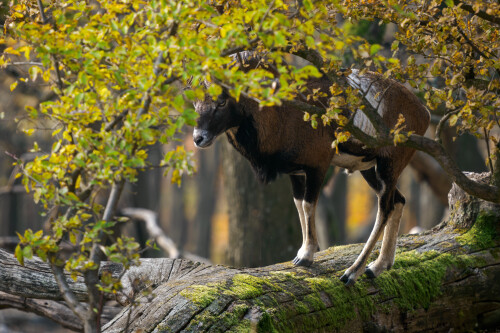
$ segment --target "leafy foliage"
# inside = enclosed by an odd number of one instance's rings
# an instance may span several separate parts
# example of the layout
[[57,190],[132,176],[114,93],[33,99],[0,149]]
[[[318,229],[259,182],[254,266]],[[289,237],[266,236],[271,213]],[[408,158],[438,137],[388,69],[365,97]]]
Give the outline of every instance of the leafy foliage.
[[[112,245],[102,247],[101,252],[109,259],[128,266],[137,262],[138,245],[132,240],[115,236],[113,230],[118,221],[104,216],[105,208],[98,197],[103,190],[126,181],[135,182],[139,171],[149,167],[148,150],[153,144],[172,142],[185,125],[194,125],[196,115],[190,103],[208,93],[215,98],[224,89],[237,99],[244,94],[264,106],[278,104],[302,94],[308,100],[319,100],[321,92],[307,90],[305,83],[308,78],[326,75],[332,79],[331,97],[320,113],[305,112],[304,119],[314,127],[334,122],[340,125],[333,148],[353,135],[343,127],[351,122],[342,111],[363,109],[363,98],[356,89],[346,88],[340,79],[351,71],[342,66],[360,66],[362,72],[369,69],[407,83],[420,93],[430,109],[443,117],[439,129],[445,123],[497,144],[499,140],[492,128],[500,124],[500,103],[497,97],[500,88],[499,35],[500,4],[490,0],[407,0],[263,1],[228,0],[211,2],[196,0],[176,1],[154,0],[98,1],[94,2],[71,0],[45,2],[42,11],[35,0],[13,0],[0,43],[6,46],[0,58],[0,66],[10,66],[15,61],[25,61],[29,76],[19,79],[49,85],[57,97],[26,111],[33,119],[49,119],[54,140],[50,151],[42,151],[34,145],[39,154],[32,162],[17,161],[22,167],[23,184],[45,208],[52,229],[47,233],[26,231],[15,253],[20,262],[34,253],[68,269],[74,276],[99,269],[90,253],[106,238],[113,239]],[[180,183],[182,175],[193,171],[189,153],[179,146],[166,154],[161,165],[172,170],[172,182]],[[393,23],[398,28],[389,51],[378,43],[370,43],[361,36],[373,22],[385,26]],[[236,65],[246,49],[263,56],[263,64],[252,70]],[[404,119],[390,133],[393,144],[404,144],[412,133],[404,133]],[[77,250],[65,261],[59,255],[61,241],[69,241]],[[102,288],[109,291],[120,286],[107,275]],[[299,63],[291,54],[308,61]]]

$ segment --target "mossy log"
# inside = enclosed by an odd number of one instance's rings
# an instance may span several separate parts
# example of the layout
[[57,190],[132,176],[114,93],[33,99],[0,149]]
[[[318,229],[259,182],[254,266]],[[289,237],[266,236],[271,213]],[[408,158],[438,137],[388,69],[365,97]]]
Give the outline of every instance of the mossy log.
[[[454,186],[450,194],[451,215],[448,219],[432,230],[418,235],[407,235],[399,238],[395,266],[375,279],[361,277],[353,287],[345,287],[339,279],[345,269],[350,266],[362,249],[363,244],[334,247],[318,253],[312,266],[307,268],[295,267],[289,262],[255,269],[240,269],[196,263],[178,259],[143,259],[141,265],[125,273],[122,280],[125,296],[118,298],[122,302],[129,302],[120,313],[103,326],[103,332],[219,332],[223,331],[292,332],[361,332],[391,331],[402,332],[428,331],[437,332],[485,330],[500,328],[500,206],[475,199]],[[0,252],[0,291],[19,296],[57,300],[61,299],[47,265],[39,260],[29,260],[24,267],[18,265],[12,255],[4,257]],[[80,300],[85,301],[85,287],[80,280],[67,280]],[[110,271],[117,276],[123,272],[118,264],[104,263],[102,269]],[[375,249],[373,259],[379,253]]]
[[[179,260],[170,261],[160,268],[162,281],[156,279],[151,295],[139,297],[104,327],[103,332],[143,331],[148,332],[218,332],[222,331],[293,332],[331,332],[390,331],[407,332],[422,331],[443,332],[494,329],[500,325],[500,206],[474,199],[455,187],[450,192],[452,210],[449,219],[430,231],[417,235],[401,236],[398,242],[398,251],[394,267],[375,279],[363,277],[348,289],[338,280],[342,273],[356,258],[362,248],[362,244],[334,247],[318,253],[312,266],[308,268],[294,267],[290,262],[254,269],[237,269],[220,266],[211,266]],[[131,272],[129,278],[139,278],[143,275]]]

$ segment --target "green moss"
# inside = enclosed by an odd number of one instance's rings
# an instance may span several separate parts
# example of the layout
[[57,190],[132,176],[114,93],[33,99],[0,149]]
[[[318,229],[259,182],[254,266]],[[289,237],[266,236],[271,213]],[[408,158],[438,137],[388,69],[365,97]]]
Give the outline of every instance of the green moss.
[[246,299],[255,298],[263,294],[264,290],[263,286],[269,284],[267,280],[262,278],[247,274],[236,274],[232,280],[232,285],[230,288],[229,293],[241,299]]
[[[309,294],[304,298],[304,302],[310,305],[314,312],[312,316],[309,314],[300,318],[295,324],[303,326],[302,329],[319,328],[327,325],[333,328],[342,328],[349,320],[359,316],[365,318],[373,312],[374,308],[373,302],[366,294],[366,283],[362,280],[358,281],[353,287],[348,288],[336,277],[325,278],[321,277],[316,277],[312,278],[305,278],[304,280],[315,293]],[[321,297],[321,293],[325,293],[324,297],[328,297],[331,307],[327,308]]]
[[392,269],[406,268],[416,266],[422,262],[436,258],[440,254],[436,251],[428,251],[420,253],[413,251],[409,251],[401,253],[396,255],[396,259]]
[[310,310],[308,306],[302,302],[298,300],[294,300],[294,308],[296,312],[300,314],[304,314],[310,312]]
[[402,309],[406,310],[410,310],[421,307],[427,309],[433,300],[440,295],[442,281],[449,267],[465,267],[472,264],[473,260],[470,256],[462,255],[455,255],[448,253],[440,254],[434,251],[419,253],[412,251],[407,253],[397,256],[394,268],[383,273],[375,279],[375,283],[380,289],[382,301],[386,299],[394,298],[394,302]]
[[191,301],[195,304],[201,307],[205,307],[214,301],[218,294],[218,289],[216,285],[193,285],[181,291],[180,294]]
[[266,312],[264,312],[261,317],[257,324],[257,332],[267,333],[270,332],[278,332],[274,326],[273,323],[271,316]]
[[269,274],[274,280],[278,282],[285,281],[289,281],[294,280],[297,278],[297,274],[295,272],[275,271],[271,271]]
[[[332,330],[341,330],[350,322],[359,318],[368,318],[372,315],[383,312],[385,308],[389,309],[390,302],[374,305],[389,300],[405,311],[421,308],[426,309],[440,295],[442,283],[450,267],[466,268],[478,264],[478,259],[472,256],[429,251],[421,253],[414,251],[397,253],[394,267],[373,280],[362,277],[351,287],[347,288],[335,275],[311,277],[311,273],[272,272],[268,275],[260,277],[247,274],[237,274],[226,284],[199,286],[191,287],[180,293],[200,306],[211,306],[198,315],[204,326],[209,320],[214,331],[253,332],[285,332],[312,331],[326,327]],[[203,317],[204,313],[215,305],[214,299],[221,295],[231,298],[235,303],[219,315],[207,311],[207,318]],[[489,240],[478,231],[474,231],[474,236],[469,236],[475,243],[488,244]],[[258,320],[252,322],[246,315],[251,307],[260,316]],[[373,289],[374,285],[379,289],[378,295],[368,295],[367,289]],[[492,221],[477,221],[478,228]]]
[[[245,327],[243,318],[248,311],[249,307],[246,303],[233,303],[227,308],[227,304],[223,301],[219,304],[217,304],[217,300],[208,307],[198,314],[196,316],[183,331],[186,332],[215,331],[219,332],[222,331],[226,331],[230,329],[238,326],[240,329],[237,331],[245,331],[244,328]],[[246,323],[246,331],[250,331],[249,320]]]
[[[238,304],[234,306],[233,306],[231,310],[230,311],[226,311],[221,315],[217,318],[223,325],[226,328],[238,326],[246,313],[248,312],[249,308],[249,306],[245,304]],[[246,324],[250,324],[249,320]]]
[[307,295],[304,298],[304,302],[305,302],[310,306],[313,311],[319,311],[325,309],[326,307],[324,303],[321,299],[321,296],[319,292],[315,292],[315,293]]
[[[228,329],[227,332],[244,333],[248,333],[252,332],[252,326],[250,320],[246,319],[241,319],[238,324]],[[211,331],[215,331],[217,330],[213,330]]]
[[498,219],[495,215],[491,214],[484,213],[479,215],[473,226],[464,234],[456,238],[457,242],[461,244],[470,247],[472,251],[475,251],[491,247],[495,244],[495,239],[498,239],[498,227],[499,223]]

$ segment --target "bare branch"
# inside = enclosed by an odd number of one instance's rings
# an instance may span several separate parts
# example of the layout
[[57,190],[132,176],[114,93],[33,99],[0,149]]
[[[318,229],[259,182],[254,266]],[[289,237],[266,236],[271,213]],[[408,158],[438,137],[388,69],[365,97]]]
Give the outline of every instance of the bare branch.
[[492,185],[482,184],[468,178],[458,167],[454,161],[445,150],[443,146],[435,141],[418,135],[411,135],[406,142],[400,144],[423,151],[432,156],[441,166],[458,186],[470,195],[475,196],[484,200],[496,203],[500,203],[500,190],[498,186]]
[[144,222],[146,226],[146,230],[159,246],[162,249],[169,255],[169,258],[183,258],[194,262],[198,262],[206,264],[211,264],[211,260],[185,251],[179,251],[173,240],[168,237],[163,231],[158,224],[158,215],[154,211],[141,208],[123,208],[121,213],[132,218],[137,219]]
[[[89,306],[84,319],[85,332],[100,332],[100,315],[102,304],[102,292],[98,287],[99,281],[98,269],[93,270],[87,270],[83,275],[88,292]],[[111,221],[115,215],[117,205],[123,189],[125,182],[124,180],[119,180],[118,182],[113,184],[108,199],[108,201],[103,214],[102,220],[107,221]],[[91,251],[89,259],[100,269],[102,253],[98,242],[94,242]],[[104,233],[101,231],[96,239],[100,240],[104,237]]]
[[85,314],[87,310],[78,300],[76,296],[71,289],[69,285],[66,277],[64,273],[63,268],[54,264],[51,264],[52,270],[58,286],[61,292],[64,299],[75,315],[76,315],[83,321],[86,319]]
[[481,10],[476,12],[472,6],[461,1],[455,0],[454,3],[456,5],[468,12],[477,16],[487,21],[500,25],[500,18],[496,16],[491,15],[486,12]]
[[79,319],[67,305],[61,302],[47,300],[27,299],[23,297],[11,295],[0,291],[0,308],[14,308],[26,312],[34,313],[43,317],[48,318],[68,329],[79,332],[83,331],[83,327],[80,317]]
[[450,188],[451,190],[452,183],[449,177],[435,160],[427,154],[419,151],[414,156],[410,162],[410,165],[417,174],[419,179],[426,182],[439,200],[444,206],[448,205],[448,195]]
[[220,56],[223,57],[227,56],[240,52],[250,49],[260,40],[258,38],[254,38],[247,43],[250,45],[243,46],[239,46],[227,49],[222,52],[221,52]]
[[158,246],[162,249],[167,253],[169,258],[179,258],[180,253],[172,239],[169,238],[158,225],[157,214],[151,210],[140,208],[125,208],[120,211],[126,216],[143,221],[150,236],[153,237]]

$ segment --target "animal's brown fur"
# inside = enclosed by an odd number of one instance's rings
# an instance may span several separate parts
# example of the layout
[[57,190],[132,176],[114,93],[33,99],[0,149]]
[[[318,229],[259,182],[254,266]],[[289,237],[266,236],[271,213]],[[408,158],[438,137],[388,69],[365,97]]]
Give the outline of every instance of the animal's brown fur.
[[[414,149],[397,146],[389,146],[377,149],[365,148],[362,143],[353,138],[339,146],[341,155],[336,155],[330,144],[335,138],[335,125],[326,126],[319,124],[316,130],[303,121],[304,113],[299,108],[279,106],[268,107],[260,109],[257,103],[249,98],[241,97],[239,103],[228,97],[222,97],[226,102],[218,103],[208,100],[195,106],[200,115],[194,137],[197,146],[208,147],[217,135],[225,131],[231,144],[251,162],[261,181],[267,182],[275,178],[278,173],[288,173],[292,182],[294,199],[300,216],[303,235],[303,244],[293,262],[298,265],[311,265],[317,246],[314,222],[314,215],[321,184],[328,168],[331,163],[346,168],[350,171],[360,170],[367,181],[379,197],[379,211],[374,228],[362,252],[354,264],[347,270],[341,280],[351,285],[362,272],[377,240],[385,228],[386,232],[380,255],[376,262],[368,267],[369,274],[375,276],[392,265],[401,215],[405,200],[396,187],[397,180],[414,153]],[[387,128],[394,128],[398,121],[400,113],[405,117],[405,130],[421,135],[425,133],[430,120],[429,113],[416,96],[399,83],[374,73],[367,73],[362,76],[350,76],[351,82],[358,84],[367,92],[367,98],[379,112]],[[324,77],[319,79],[312,79],[306,84],[309,90],[319,88],[328,95],[331,82]],[[363,114],[355,114],[365,132],[374,132],[373,127]],[[328,98],[315,102],[316,106],[323,107],[328,104]]]

